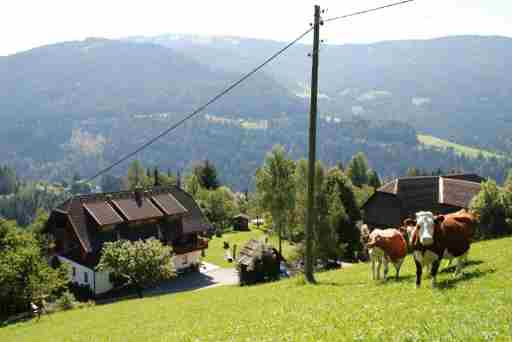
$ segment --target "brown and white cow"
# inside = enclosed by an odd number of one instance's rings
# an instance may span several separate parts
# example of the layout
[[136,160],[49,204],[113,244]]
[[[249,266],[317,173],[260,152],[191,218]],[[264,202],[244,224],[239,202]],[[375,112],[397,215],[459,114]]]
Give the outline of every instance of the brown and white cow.
[[380,272],[381,264],[384,264],[384,280],[387,280],[388,268],[388,264],[391,262],[394,266],[396,270],[396,278],[398,281],[401,266],[407,254],[407,242],[400,231],[396,229],[387,229],[383,230],[379,229],[375,229],[370,233],[367,245],[370,259],[372,266],[372,280],[380,280]]
[[450,259],[454,257],[458,259],[455,275],[458,275],[461,271],[471,245],[471,239],[476,221],[475,217],[469,212],[459,212],[451,214],[434,216],[431,212],[425,211],[416,213],[416,222],[409,221],[407,224],[415,223],[415,228],[409,230],[410,234],[410,246],[413,251],[416,267],[416,286],[419,287],[421,283],[422,269],[425,266],[431,265],[432,286],[435,286],[436,278],[440,263],[443,257]]

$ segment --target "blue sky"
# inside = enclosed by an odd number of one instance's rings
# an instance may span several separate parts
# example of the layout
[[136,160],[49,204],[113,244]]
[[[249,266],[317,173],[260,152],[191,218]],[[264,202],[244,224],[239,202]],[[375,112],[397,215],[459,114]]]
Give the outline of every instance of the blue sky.
[[[291,40],[306,29],[312,17],[313,5],[317,3],[328,10],[324,17],[335,16],[396,1],[392,0],[272,0],[243,1],[239,0],[188,0],[184,1],[168,0],[121,1],[117,0],[89,0],[85,1],[63,0],[3,0],[0,6],[0,55],[6,55],[51,43],[95,37],[117,38],[133,35],[156,35],[166,33],[191,33],[205,35],[228,35],[272,39],[284,41]],[[371,14],[331,23],[322,27],[322,37],[329,43],[362,43],[388,40],[417,38],[422,39],[449,35],[470,34],[512,36],[512,0],[417,0],[412,3]],[[305,42],[311,41],[310,36]]]

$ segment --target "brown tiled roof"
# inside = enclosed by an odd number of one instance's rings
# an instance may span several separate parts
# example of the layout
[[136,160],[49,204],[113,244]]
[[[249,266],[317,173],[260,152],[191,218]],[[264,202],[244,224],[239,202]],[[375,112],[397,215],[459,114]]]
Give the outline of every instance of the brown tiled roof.
[[439,203],[464,208],[468,208],[470,203],[474,196],[478,194],[481,189],[481,184],[479,183],[455,179],[445,178],[442,177],[440,180],[440,184]]
[[170,194],[159,194],[151,197],[151,198],[155,205],[167,215],[171,215],[182,214],[188,211]]
[[[71,224],[84,250],[89,253],[96,252],[101,248],[103,242],[96,229],[91,223],[91,219],[98,223],[107,222],[109,218],[116,217],[110,213],[104,217],[95,219],[86,208],[91,208],[104,205],[96,203],[118,203],[120,208],[112,207],[117,210],[123,210],[115,213],[125,221],[129,222],[135,220],[147,219],[169,215],[163,210],[158,209],[149,199],[150,198],[166,194],[171,195],[184,210],[186,210],[183,214],[183,233],[200,232],[207,230],[206,220],[197,204],[191,196],[183,190],[174,186],[166,187],[154,188],[144,193],[143,204],[140,209],[137,205],[134,192],[130,191],[94,194],[76,196],[62,203],[56,210],[61,213],[68,215]],[[99,210],[94,213],[98,214]]]
[[97,202],[83,203],[83,206],[99,226],[104,226],[123,222],[123,218],[116,212],[108,202],[102,201]]
[[175,198],[187,209],[187,213],[183,217],[183,233],[189,233],[205,231],[207,230],[207,226],[206,221],[199,207],[191,195],[184,191],[177,189],[180,191],[173,191],[172,193]]
[[111,201],[118,211],[125,217],[127,221],[135,221],[147,219],[158,218],[164,216],[164,213],[159,210],[148,198],[143,197],[139,204],[134,197],[127,197],[129,198],[116,199]]

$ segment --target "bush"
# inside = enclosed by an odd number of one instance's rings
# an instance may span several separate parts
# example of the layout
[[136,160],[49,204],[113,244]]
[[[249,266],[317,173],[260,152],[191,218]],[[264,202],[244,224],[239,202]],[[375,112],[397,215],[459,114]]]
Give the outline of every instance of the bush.
[[475,239],[488,238],[502,235],[509,232],[509,228],[508,222],[511,222],[512,217],[512,213],[510,209],[510,205],[512,202],[512,198],[511,193],[497,186],[496,182],[490,179],[489,181],[482,183],[481,190],[473,199],[469,208],[477,214],[479,222],[479,226],[477,232],[475,232]]
[[78,303],[77,302],[74,295],[69,291],[65,291],[56,301],[55,303],[57,307],[61,310],[70,310],[76,307]]

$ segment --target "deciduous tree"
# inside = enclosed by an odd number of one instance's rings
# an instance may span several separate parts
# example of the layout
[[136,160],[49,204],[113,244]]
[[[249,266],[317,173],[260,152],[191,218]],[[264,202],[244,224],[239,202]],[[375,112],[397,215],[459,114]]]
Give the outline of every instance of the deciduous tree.
[[98,271],[110,272],[113,276],[125,279],[134,286],[139,296],[143,297],[143,289],[156,284],[163,280],[169,279],[175,276],[175,270],[172,260],[171,249],[169,246],[165,246],[158,240],[152,238],[147,240],[141,240],[133,242],[124,240],[112,242],[106,242],[103,247],[100,261],[97,267]]
[[279,238],[279,252],[282,253],[282,235],[286,219],[293,209],[295,202],[295,194],[294,171],[295,165],[294,161],[288,158],[282,146],[276,145],[266,157],[263,166],[259,168],[256,174],[256,187],[259,194],[258,198],[260,199],[261,207],[271,213],[272,219],[276,226]]

